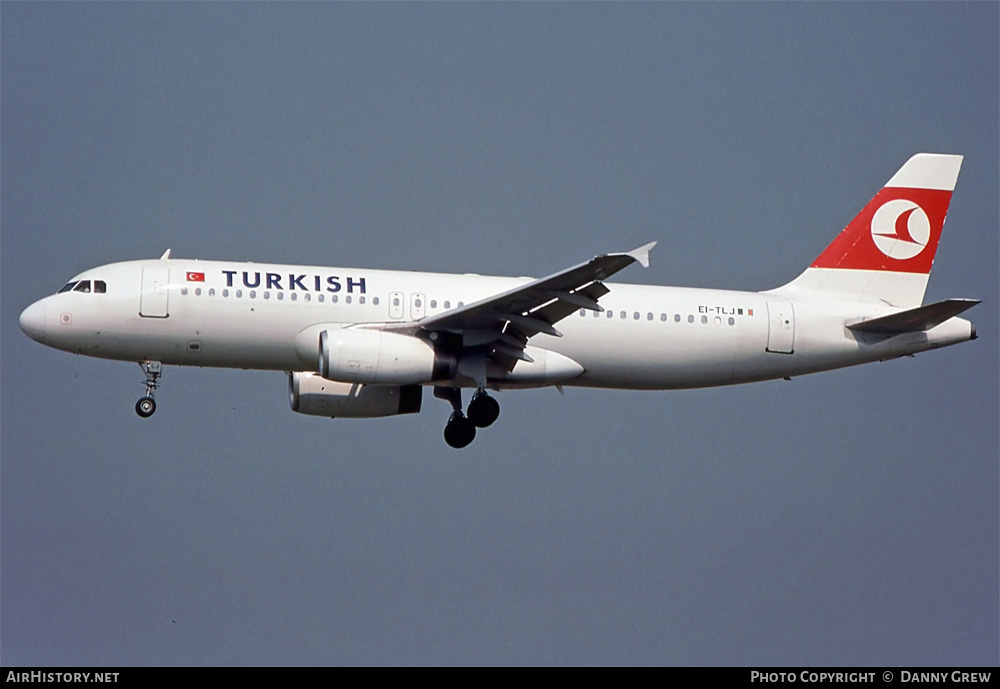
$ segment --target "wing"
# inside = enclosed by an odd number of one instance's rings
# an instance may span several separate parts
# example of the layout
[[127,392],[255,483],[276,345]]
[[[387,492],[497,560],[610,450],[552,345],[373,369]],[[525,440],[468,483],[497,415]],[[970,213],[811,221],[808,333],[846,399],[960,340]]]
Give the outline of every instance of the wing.
[[481,348],[483,352],[510,371],[518,360],[532,361],[524,350],[528,339],[539,333],[560,337],[561,333],[554,327],[556,323],[580,308],[603,312],[598,300],[610,291],[601,281],[636,262],[648,267],[650,251],[657,242],[652,242],[629,252],[600,255],[588,261],[513,289],[461,307],[416,321],[386,328],[391,330],[426,331],[461,336],[461,349]]

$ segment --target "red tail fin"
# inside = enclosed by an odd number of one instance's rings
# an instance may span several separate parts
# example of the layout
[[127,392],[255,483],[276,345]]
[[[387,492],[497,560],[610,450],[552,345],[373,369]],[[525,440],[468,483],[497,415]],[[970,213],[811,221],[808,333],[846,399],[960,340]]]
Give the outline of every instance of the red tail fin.
[[962,156],[920,153],[910,158],[813,263],[798,278],[773,292],[791,294],[806,293],[834,295],[838,298],[885,303],[904,308],[921,305],[951,198],[963,160]]
[[813,263],[812,268],[871,270],[928,274],[931,269],[945,219],[962,161],[962,156],[926,154],[913,155]]

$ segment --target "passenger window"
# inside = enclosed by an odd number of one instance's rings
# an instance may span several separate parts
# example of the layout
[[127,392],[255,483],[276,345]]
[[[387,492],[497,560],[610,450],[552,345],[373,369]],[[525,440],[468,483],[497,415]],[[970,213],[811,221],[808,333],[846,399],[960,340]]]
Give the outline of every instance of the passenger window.
[[701,323],[703,324],[707,324],[708,322],[708,317],[703,315],[701,318]]
[[73,289],[73,291],[87,293],[91,293],[91,284],[89,280],[87,280],[78,282],[76,286]]
[[626,319],[626,313],[625,311],[621,311],[620,314],[620,318],[622,319]]
[[210,288],[208,292],[208,296],[215,296],[215,292],[214,288]]
[[437,308],[437,301],[432,299],[430,302],[430,308],[435,309]]
[[654,317],[652,312],[648,312],[647,315],[647,319],[648,321],[652,321]]
[[639,320],[640,318],[640,313],[638,312],[634,312],[634,320]]
[[308,293],[307,292],[304,296],[304,300],[308,302],[311,301],[311,295]]
[[222,291],[222,295],[224,298],[229,296],[229,290],[227,289],[223,289]]
[[451,304],[450,301],[446,300],[444,303],[444,307],[445,309],[449,309],[451,308]]
[[660,317],[661,322],[665,322],[668,320],[667,315],[668,314],[662,313],[661,312]]
[[[346,296],[345,299],[345,303],[350,304],[352,301],[352,297],[350,296]],[[417,305],[419,306],[419,300]],[[334,299],[336,298],[335,296]]]
[[362,297],[359,297],[359,304],[365,304],[365,300],[366,301],[364,296],[360,296]]
[[579,314],[581,317],[585,317],[586,315],[586,310],[581,308]]
[[268,291],[264,291],[263,294],[263,296],[265,300],[269,300],[270,296],[270,292]]
[[728,323],[731,327],[732,326],[735,324],[735,320],[733,317],[729,317],[728,319]]
[[296,292],[292,292],[290,296],[291,301],[297,301],[297,294]]
[[614,317],[614,312],[611,310],[609,310],[605,313],[607,313],[607,318],[611,319],[612,318]]
[[377,306],[378,304],[379,306],[379,297],[373,297],[372,303]]
[[242,296],[242,290],[238,290],[240,289],[236,290],[235,295],[237,298],[241,298]]
[[182,295],[187,295],[188,293],[188,288],[186,287],[182,287],[180,291]]
[[688,323],[694,323],[694,317],[693,315],[689,315],[687,319]]
[[278,292],[277,291],[276,296],[279,301],[283,300],[283,297],[284,293],[282,292]]
[[99,280],[95,280],[93,284],[95,293],[106,293],[106,285],[105,281]]
[[674,317],[674,321],[678,323],[681,321],[681,315],[679,314],[675,314]]
[[[319,294],[317,298],[318,302],[323,302],[325,298],[324,294]],[[333,296],[332,299],[333,302],[336,302],[337,298],[336,296]]]

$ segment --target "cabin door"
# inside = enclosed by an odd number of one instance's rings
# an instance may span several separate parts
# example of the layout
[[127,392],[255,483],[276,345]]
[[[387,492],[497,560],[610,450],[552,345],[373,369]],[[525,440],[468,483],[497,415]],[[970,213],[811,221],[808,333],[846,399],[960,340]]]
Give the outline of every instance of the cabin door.
[[794,334],[795,328],[793,304],[788,302],[767,301],[769,323],[767,352],[790,354],[794,352]]
[[142,271],[142,287],[140,301],[140,316],[155,318],[168,318],[168,302],[169,268],[164,266],[145,266]]

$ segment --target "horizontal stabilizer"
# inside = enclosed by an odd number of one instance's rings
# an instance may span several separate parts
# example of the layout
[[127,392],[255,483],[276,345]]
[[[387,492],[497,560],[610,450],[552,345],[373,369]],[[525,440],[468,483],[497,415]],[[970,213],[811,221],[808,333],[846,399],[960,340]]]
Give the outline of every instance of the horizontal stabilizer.
[[856,331],[883,334],[897,334],[911,332],[921,332],[929,330],[949,319],[980,303],[980,300],[970,299],[949,299],[942,301],[922,306],[886,316],[847,325],[849,329]]

